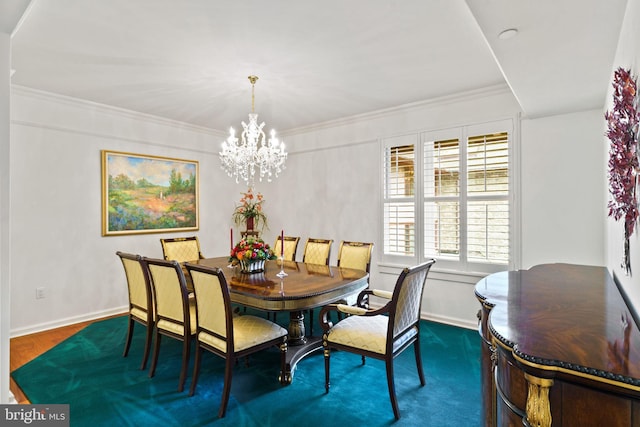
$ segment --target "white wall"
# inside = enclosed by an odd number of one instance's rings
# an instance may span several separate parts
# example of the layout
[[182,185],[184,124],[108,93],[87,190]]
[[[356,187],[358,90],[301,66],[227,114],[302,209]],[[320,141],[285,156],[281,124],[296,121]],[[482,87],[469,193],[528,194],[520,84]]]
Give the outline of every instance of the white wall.
[[[640,227],[636,229],[630,240],[630,250],[632,275],[628,277],[620,266],[623,257],[624,227],[623,222],[617,222],[610,218],[606,222],[606,236],[607,266],[619,280],[636,310],[640,310]],[[629,68],[637,80],[640,73],[640,0],[628,0],[627,7],[611,75],[612,81],[614,70],[620,67]],[[612,90],[609,86],[606,103],[606,111],[612,107]],[[605,154],[604,158],[605,165],[607,158]]]
[[0,31],[0,404],[9,403],[9,379],[10,357],[9,350],[11,301],[10,282],[10,196],[9,192],[10,172],[9,152],[10,146],[10,35]]
[[579,264],[604,265],[604,229],[602,225],[606,214],[603,179],[604,173],[603,150],[604,118],[600,110],[582,112],[522,121],[522,163],[521,186],[522,208],[522,268],[528,268],[541,263],[564,262]]

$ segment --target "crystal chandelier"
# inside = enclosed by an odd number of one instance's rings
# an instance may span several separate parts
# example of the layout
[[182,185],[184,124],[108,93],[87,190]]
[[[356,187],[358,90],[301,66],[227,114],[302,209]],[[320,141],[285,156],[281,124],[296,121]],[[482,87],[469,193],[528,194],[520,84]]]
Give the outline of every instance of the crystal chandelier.
[[259,177],[260,181],[265,177],[269,183],[274,175],[276,178],[283,168],[287,155],[284,148],[284,143],[275,138],[275,131],[271,130],[270,138],[267,140],[263,130],[264,122],[258,125],[257,121],[258,115],[254,111],[254,87],[258,77],[253,75],[248,77],[252,87],[252,108],[249,117],[249,123],[241,122],[243,129],[241,136],[241,142],[235,135],[235,130],[231,126],[229,137],[222,144],[222,150],[219,154],[223,169],[231,177],[235,177],[236,183],[243,179],[249,187],[253,186],[256,170],[259,169]]

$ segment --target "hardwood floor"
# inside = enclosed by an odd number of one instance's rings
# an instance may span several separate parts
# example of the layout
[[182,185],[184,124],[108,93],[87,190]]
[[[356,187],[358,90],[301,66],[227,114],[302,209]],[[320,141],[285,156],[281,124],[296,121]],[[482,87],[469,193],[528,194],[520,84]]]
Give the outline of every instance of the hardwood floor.
[[[10,339],[10,370],[11,372],[39,356],[56,345],[84,328],[94,321],[87,321],[80,323],[23,336]],[[18,403],[30,403],[22,391],[12,378],[10,380],[10,389]],[[96,321],[104,319],[97,319]]]

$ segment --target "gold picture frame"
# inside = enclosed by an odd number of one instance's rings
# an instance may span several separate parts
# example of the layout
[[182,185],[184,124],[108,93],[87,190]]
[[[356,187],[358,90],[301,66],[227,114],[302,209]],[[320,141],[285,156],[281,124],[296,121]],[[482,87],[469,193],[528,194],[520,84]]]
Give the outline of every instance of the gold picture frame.
[[191,231],[199,229],[199,161],[113,151],[101,150],[102,178],[102,236],[134,234]]

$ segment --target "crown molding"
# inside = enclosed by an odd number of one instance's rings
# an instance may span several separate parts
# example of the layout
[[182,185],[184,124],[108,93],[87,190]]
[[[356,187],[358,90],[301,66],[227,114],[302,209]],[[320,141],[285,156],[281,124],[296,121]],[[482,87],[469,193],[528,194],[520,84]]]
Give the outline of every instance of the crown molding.
[[449,95],[438,97],[374,111],[351,116],[301,127],[284,130],[279,132],[282,137],[287,136],[341,126],[349,125],[357,122],[382,118],[391,116],[400,112],[407,112],[432,106],[455,103],[460,101],[480,98],[507,93],[512,93],[508,85],[506,83],[486,87]]
[[55,102],[77,107],[88,108],[107,114],[118,116],[123,118],[132,119],[185,130],[194,132],[207,134],[216,137],[226,137],[224,132],[218,130],[195,125],[135,111],[73,97],[22,86],[13,84],[11,87],[12,94],[25,96],[51,102]]

